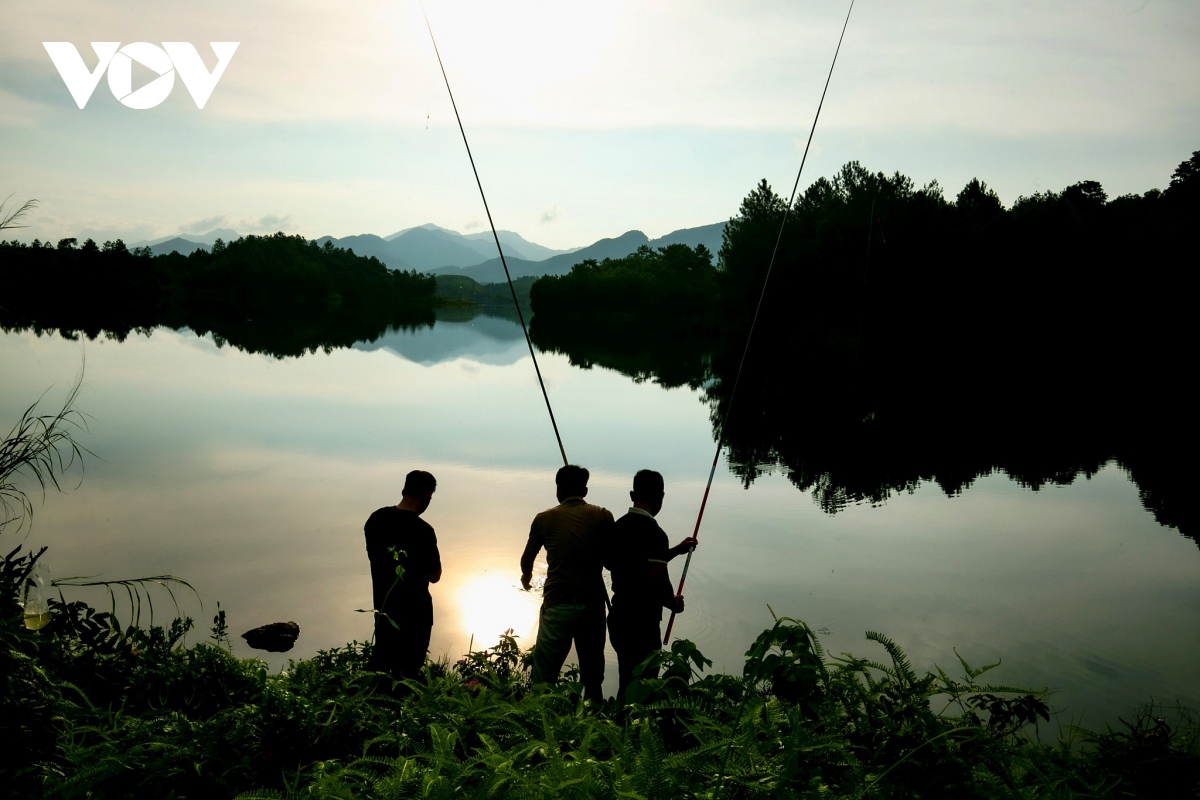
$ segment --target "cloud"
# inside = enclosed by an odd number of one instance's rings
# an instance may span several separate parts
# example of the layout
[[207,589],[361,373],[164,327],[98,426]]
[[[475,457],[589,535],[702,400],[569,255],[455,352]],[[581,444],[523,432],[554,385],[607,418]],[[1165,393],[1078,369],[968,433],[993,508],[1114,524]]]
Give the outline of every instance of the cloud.
[[177,231],[182,234],[184,233],[197,234],[206,233],[211,230],[220,226],[227,219],[226,215],[217,215],[197,220],[180,226]]
[[463,223],[463,230],[472,230],[483,227],[483,222],[477,219],[473,219]]
[[558,206],[551,206],[542,212],[540,216],[540,222],[544,224],[552,223],[557,220],[559,213]]
[[[610,128],[679,125],[790,130],[807,128],[842,23],[842,9],[823,4],[740,4],[724,2],[637,4],[625,0],[566,3],[539,0],[497,5],[478,0],[444,0],[431,17],[459,100],[475,126]],[[828,123],[907,129],[942,125],[1006,136],[1156,130],[1189,125],[1177,112],[1194,108],[1200,96],[1195,74],[1200,56],[1194,44],[1200,24],[1198,5],[1125,0],[1119,3],[996,4],[971,0],[915,0],[854,13],[830,96]],[[450,112],[421,15],[413,5],[367,0],[332,16],[319,0],[217,0],[204,4],[173,4],[151,17],[126,3],[63,0],[52,4],[26,4],[0,31],[0,81],[13,97],[0,98],[0,125],[35,125],[38,107],[75,110],[40,41],[52,38],[84,45],[97,38],[153,41],[176,35],[194,42],[207,65],[215,58],[205,42],[231,40],[243,42],[204,112],[204,120],[276,121],[367,120],[425,130],[433,110],[445,121]],[[131,125],[164,118],[169,109],[144,115],[115,107]],[[194,117],[196,110],[178,86],[179,112]],[[586,42],[571,34],[586,29]]]
[[[128,245],[171,238],[171,227],[151,222],[111,219],[92,221],[81,229],[61,217],[48,214],[40,214],[31,220],[30,228],[19,230],[19,240],[28,241],[36,237],[49,240],[65,236],[74,236],[81,241],[91,238],[98,242],[121,239]],[[218,228],[232,229],[239,234],[263,234],[294,230],[296,226],[291,215],[268,214],[264,216],[233,218],[225,213],[194,220],[176,227],[173,233],[195,235],[205,234]]]
[[262,216],[257,221],[249,220],[243,220],[238,226],[238,231],[255,232],[268,232],[285,231],[294,226],[291,215],[280,216],[273,214]]
[[162,232],[158,227],[149,223],[131,222],[123,220],[112,220],[77,231],[62,234],[76,237],[82,242],[89,238],[99,243],[106,241],[120,239],[129,245],[154,238]]

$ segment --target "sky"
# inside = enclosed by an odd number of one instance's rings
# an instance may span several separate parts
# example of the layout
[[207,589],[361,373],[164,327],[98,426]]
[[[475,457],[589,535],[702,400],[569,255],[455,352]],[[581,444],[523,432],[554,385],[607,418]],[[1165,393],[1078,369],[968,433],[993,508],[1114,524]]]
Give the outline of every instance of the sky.
[[[17,238],[120,237],[128,243],[221,227],[244,233],[386,234],[429,222],[467,234],[488,225],[417,1],[329,4],[306,0],[106,3],[94,1],[7,2],[0,32],[0,197],[40,202]],[[848,3],[820,0],[773,2],[483,2],[479,0],[428,0],[426,6],[497,226],[547,246],[566,249],[636,228],[651,236],[728,219],[760,178],[784,193],[791,189]],[[872,170],[906,173],[920,185],[936,179],[951,199],[972,176],[988,182],[1009,205],[1020,196],[1096,179],[1113,195],[1166,187],[1173,169],[1200,145],[1200,4],[1179,0],[857,1],[800,185],[856,159]],[[97,64],[89,42],[193,42],[209,70],[217,63],[209,42],[240,42],[205,107],[199,110],[180,80],[160,106],[137,110],[120,104],[103,78],[83,110],[78,108],[42,44],[46,40],[74,43],[89,70]],[[134,63],[133,89],[156,75]]]

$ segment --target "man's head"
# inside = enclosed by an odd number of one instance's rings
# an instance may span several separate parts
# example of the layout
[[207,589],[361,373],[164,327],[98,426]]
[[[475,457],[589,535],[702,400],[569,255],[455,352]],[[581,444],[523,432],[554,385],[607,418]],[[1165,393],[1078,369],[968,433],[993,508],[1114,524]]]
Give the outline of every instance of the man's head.
[[661,510],[664,496],[664,481],[662,475],[656,471],[644,469],[638,471],[634,477],[632,490],[629,495],[635,506],[655,515]]
[[413,470],[407,474],[402,492],[403,498],[402,505],[411,506],[419,515],[427,508],[436,489],[436,479],[431,473],[421,470]]
[[587,469],[576,465],[566,465],[557,471],[555,480],[557,489],[557,496],[560,502],[571,497],[585,497],[587,493],[587,484],[590,474]]

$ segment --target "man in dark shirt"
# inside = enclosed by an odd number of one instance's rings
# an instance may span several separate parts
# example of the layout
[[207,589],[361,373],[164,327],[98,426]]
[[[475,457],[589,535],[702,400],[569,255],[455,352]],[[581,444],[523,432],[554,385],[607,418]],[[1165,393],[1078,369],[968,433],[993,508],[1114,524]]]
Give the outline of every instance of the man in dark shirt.
[[606,590],[603,584],[601,568],[603,542],[613,523],[613,516],[607,509],[586,503],[588,470],[569,464],[556,473],[556,494],[560,504],[537,515],[532,524],[527,544],[521,558],[522,584],[529,591],[534,561],[541,547],[546,548],[548,566],[531,675],[533,683],[555,683],[573,642],[576,648],[585,698],[598,702],[603,700],[602,687],[604,664]]
[[427,586],[440,580],[442,569],[434,529],[419,517],[428,507],[436,487],[435,477],[426,471],[415,470],[407,474],[400,504],[382,508],[372,513],[365,526],[366,546],[371,565],[375,619],[375,634],[372,668],[399,678],[419,678],[428,651],[433,621],[432,600]]
[[[664,496],[664,482],[660,473],[650,470],[641,470],[635,475],[630,496],[633,504],[628,513],[615,523],[606,542],[604,565],[611,572],[613,595],[608,624],[612,643],[618,657],[619,685],[617,698],[622,698],[636,668],[652,653],[662,647],[661,619],[664,608],[680,613],[685,608],[682,595],[675,596],[667,570],[667,562],[694,547],[697,540],[689,537],[673,548],[669,548],[668,539],[654,518],[661,509]],[[657,677],[657,670],[652,670],[644,677]]]

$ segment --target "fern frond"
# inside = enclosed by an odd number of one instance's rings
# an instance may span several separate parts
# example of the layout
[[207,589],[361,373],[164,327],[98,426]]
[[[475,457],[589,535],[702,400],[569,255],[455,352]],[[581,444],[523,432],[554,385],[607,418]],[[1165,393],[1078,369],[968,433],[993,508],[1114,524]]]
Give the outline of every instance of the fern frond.
[[973,668],[958,651],[955,647],[953,651],[964,670],[969,682],[973,682],[977,677],[1001,665],[1001,660],[998,659],[995,663],[978,668]]
[[888,653],[895,667],[898,677],[902,677],[905,683],[911,683],[916,680],[911,664],[902,650],[895,642],[885,635],[874,631],[869,631],[865,634],[867,639],[881,644]]

